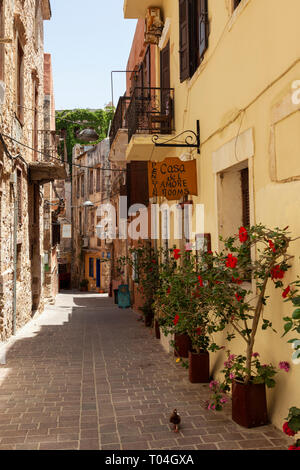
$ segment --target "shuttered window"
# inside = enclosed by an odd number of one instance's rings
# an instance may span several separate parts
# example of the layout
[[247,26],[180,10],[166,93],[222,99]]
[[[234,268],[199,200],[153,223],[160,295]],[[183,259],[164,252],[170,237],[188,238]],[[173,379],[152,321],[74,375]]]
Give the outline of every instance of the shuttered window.
[[233,8],[236,9],[239,5],[241,2],[241,0],[233,0]]
[[179,0],[179,14],[180,36],[180,81],[182,82],[188,78],[189,78],[190,74],[189,61],[190,63],[189,54],[189,4],[189,0]]
[[249,173],[248,168],[246,168],[241,171],[241,176],[242,198],[242,208],[243,212],[242,214],[243,222],[243,226],[246,227],[250,227],[250,212],[249,191]]
[[209,25],[208,22],[208,0],[179,0],[179,15],[180,37],[180,81],[182,82],[193,75],[203,59],[206,50],[208,46]]

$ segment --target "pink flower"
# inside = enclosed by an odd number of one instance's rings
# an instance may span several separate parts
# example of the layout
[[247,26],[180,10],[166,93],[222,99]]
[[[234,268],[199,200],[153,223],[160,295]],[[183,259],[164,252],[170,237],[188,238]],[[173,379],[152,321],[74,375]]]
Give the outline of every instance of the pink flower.
[[229,361],[233,361],[235,359],[236,355],[234,354],[230,354],[232,355],[229,355],[228,359]]
[[218,381],[211,381],[209,385],[209,388],[212,389],[215,387],[216,387],[220,384],[219,383]]
[[228,402],[228,399],[225,397],[221,399],[220,402],[222,404],[224,404]]
[[231,381],[232,380],[235,378],[235,374],[234,373],[230,373],[229,378],[230,376]]
[[253,353],[252,356],[252,357],[256,358],[259,357],[259,353],[255,352],[257,353]]
[[225,368],[231,369],[233,365],[231,361],[227,360],[229,361],[225,361],[224,364]]
[[216,406],[214,405],[212,405],[211,409],[215,410]]
[[279,368],[286,371],[287,372],[289,372],[290,368],[290,366],[288,362],[283,361],[279,363]]

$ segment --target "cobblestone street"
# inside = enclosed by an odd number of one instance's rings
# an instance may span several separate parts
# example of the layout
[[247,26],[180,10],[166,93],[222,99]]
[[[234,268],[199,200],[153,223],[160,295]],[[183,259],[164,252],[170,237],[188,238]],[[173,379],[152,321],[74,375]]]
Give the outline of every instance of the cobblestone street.
[[[287,449],[288,442],[280,431],[270,426],[248,430],[240,427],[231,421],[229,406],[225,413],[216,413],[206,410],[203,406],[209,395],[208,385],[194,385],[188,382],[187,372],[166,353],[149,328],[145,328],[138,315],[131,310],[119,310],[112,301],[97,294],[65,293],[57,297],[56,305],[48,307],[43,315],[34,320],[19,333],[7,353],[6,364],[0,366],[0,449],[64,450],[73,449],[110,450],[155,449],[206,450],[241,449]],[[168,422],[170,414],[176,406],[182,418],[182,426],[179,434],[172,432]]]

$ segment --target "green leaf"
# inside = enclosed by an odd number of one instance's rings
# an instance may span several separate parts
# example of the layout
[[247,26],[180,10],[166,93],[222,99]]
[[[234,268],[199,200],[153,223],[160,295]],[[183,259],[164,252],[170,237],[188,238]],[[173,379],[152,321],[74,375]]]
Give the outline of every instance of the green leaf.
[[293,325],[293,323],[291,322],[287,323],[284,325],[285,334],[286,333],[287,333],[292,329]]
[[299,320],[300,318],[300,308],[298,309],[296,309],[293,313],[292,318],[296,320]]

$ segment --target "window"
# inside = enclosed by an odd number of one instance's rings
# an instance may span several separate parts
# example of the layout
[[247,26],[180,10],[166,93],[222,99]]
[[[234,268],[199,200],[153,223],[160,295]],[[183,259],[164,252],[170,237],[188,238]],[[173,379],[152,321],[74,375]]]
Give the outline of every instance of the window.
[[93,278],[94,276],[94,260],[93,258],[89,258],[89,277]]
[[233,10],[234,10],[238,7],[242,0],[233,0]]
[[22,280],[21,279],[22,265],[22,244],[17,244],[17,258],[16,275],[18,281]]
[[24,76],[23,78],[24,72],[24,54],[23,49],[19,40],[18,39],[17,46],[17,65],[16,72],[17,70],[16,83],[16,96],[17,108],[16,113],[18,118],[21,122],[22,124],[23,120],[23,108],[24,92],[23,88]]
[[96,191],[99,192],[100,192],[100,168],[97,168],[96,175]]
[[[0,36],[2,39],[5,35],[4,20],[4,9],[3,0],[0,0]],[[0,80],[4,81],[4,45],[2,44],[0,44]]]
[[89,194],[93,194],[94,190],[93,185],[93,170],[90,170],[89,175]]
[[84,197],[84,175],[82,175],[81,178],[81,197]]
[[208,46],[209,24],[208,21],[208,0],[179,0],[179,22],[180,32],[179,36],[180,40],[180,81],[182,82],[188,78],[191,78],[202,61],[206,50]]
[[246,227],[250,227],[250,212],[249,191],[249,172],[248,168],[246,168],[241,171],[241,179],[242,201],[242,212],[243,226]]
[[80,177],[77,177],[77,182],[76,191],[77,189],[76,193],[78,200],[80,196]]
[[18,224],[21,225],[22,223],[22,174],[20,170],[17,170],[17,195],[18,213]]
[[36,161],[38,160],[38,84],[35,76],[33,76],[33,128],[33,137],[32,142],[34,150],[33,151],[33,160]]
[[82,214],[80,210],[79,215],[79,231],[81,235],[82,233]]

